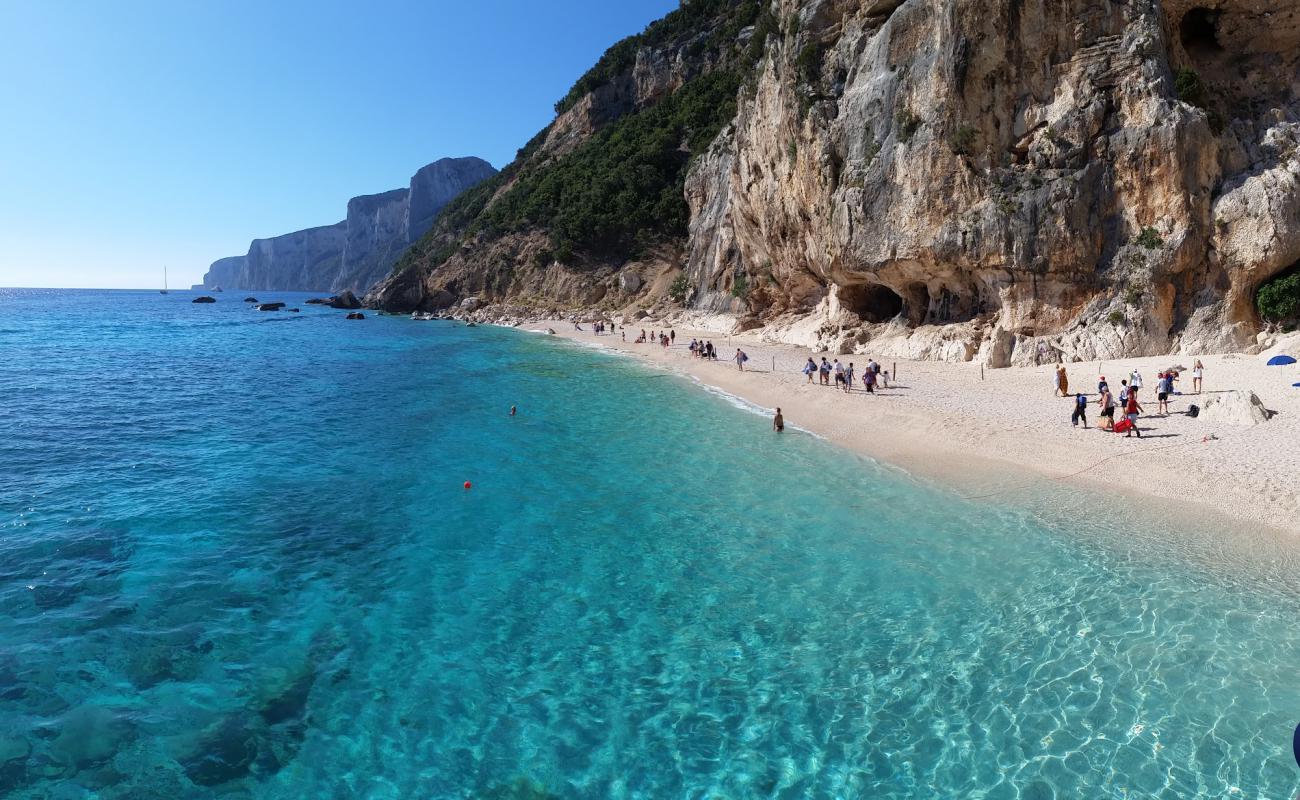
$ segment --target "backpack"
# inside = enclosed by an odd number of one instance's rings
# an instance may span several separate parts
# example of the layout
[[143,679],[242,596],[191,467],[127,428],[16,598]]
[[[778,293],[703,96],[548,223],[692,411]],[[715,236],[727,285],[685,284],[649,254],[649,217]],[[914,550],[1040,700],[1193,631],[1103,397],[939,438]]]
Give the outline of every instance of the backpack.
[[1194,418],[1198,417],[1200,409],[1196,404],[1191,404],[1188,408],[1186,413],[1190,417]]
[[742,352],[740,357],[742,362],[746,362],[749,360],[748,355]]

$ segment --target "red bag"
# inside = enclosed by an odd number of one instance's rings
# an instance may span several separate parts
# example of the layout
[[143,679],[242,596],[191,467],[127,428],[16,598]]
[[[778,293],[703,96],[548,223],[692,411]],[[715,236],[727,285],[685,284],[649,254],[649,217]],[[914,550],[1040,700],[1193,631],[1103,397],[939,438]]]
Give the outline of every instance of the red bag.
[[1132,428],[1133,424],[1128,418],[1123,418],[1114,424],[1114,432],[1119,433],[1124,433],[1128,431]]

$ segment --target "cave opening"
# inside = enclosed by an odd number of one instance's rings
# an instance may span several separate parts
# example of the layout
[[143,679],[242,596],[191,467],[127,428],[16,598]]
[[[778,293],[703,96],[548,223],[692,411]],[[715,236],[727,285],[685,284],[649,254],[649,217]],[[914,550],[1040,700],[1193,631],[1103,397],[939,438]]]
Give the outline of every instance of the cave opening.
[[1181,43],[1189,55],[1205,55],[1221,52],[1223,47],[1219,44],[1217,29],[1221,11],[1200,7],[1196,7],[1188,11],[1182,18],[1179,28]]
[[924,283],[918,281],[908,285],[905,290],[905,308],[909,324],[916,328],[925,322],[930,306],[930,295],[928,286]]
[[858,284],[840,287],[838,295],[841,306],[854,313],[865,322],[874,323],[882,323],[892,319],[902,313],[904,306],[903,298],[890,288],[879,284]]

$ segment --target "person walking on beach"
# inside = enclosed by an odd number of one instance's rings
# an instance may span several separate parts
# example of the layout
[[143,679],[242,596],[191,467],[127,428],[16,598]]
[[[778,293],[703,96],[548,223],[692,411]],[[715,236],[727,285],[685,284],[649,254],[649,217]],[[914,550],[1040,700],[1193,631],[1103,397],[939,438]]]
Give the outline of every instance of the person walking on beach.
[[1114,419],[1115,403],[1114,398],[1107,385],[1103,383],[1103,387],[1099,398],[1098,403],[1101,408],[1101,414],[1103,429],[1109,431],[1113,431],[1114,425]]
[[1202,391],[1203,365],[1199,358],[1194,363],[1192,372],[1193,376],[1193,389],[1195,393],[1199,395]]
[[670,342],[671,344],[675,344],[675,329],[671,329],[670,332]]
[[1058,365],[1057,372],[1057,386],[1061,397],[1065,397],[1069,395],[1067,370],[1062,363]]
[[1130,388],[1127,380],[1121,380],[1121,389],[1118,398],[1118,402],[1119,406],[1127,406],[1128,398],[1130,394]]
[[1158,404],[1158,413],[1168,416],[1168,397],[1172,390],[1172,372],[1165,372],[1158,374],[1157,390]]
[[833,365],[833,369],[835,384],[837,388],[842,387],[844,380],[844,368],[841,362],[837,359],[835,359]]
[[773,431],[780,433],[784,431],[784,422],[782,413],[780,407],[777,407],[773,420]]
[[1107,380],[1105,376],[1100,376],[1098,383],[1098,390],[1097,390],[1099,394],[1104,393],[1108,388],[1108,384]]
[[734,359],[738,366],[738,370],[743,371],[743,364],[748,360],[748,356],[742,350],[738,348],[734,357]]
[[1072,426],[1077,427],[1081,420],[1085,431],[1088,427],[1086,414],[1088,403],[1088,398],[1083,392],[1076,394],[1074,410],[1071,417]]
[[817,364],[812,357],[809,357],[802,370],[807,379],[807,383],[812,384],[814,381],[814,375],[818,370]]
[[1140,440],[1141,434],[1137,424],[1139,414],[1144,411],[1137,398],[1137,389],[1130,388],[1125,409],[1126,413],[1126,418],[1130,424],[1129,430],[1126,433],[1126,438],[1131,437],[1135,432]]
[[870,362],[864,371],[863,382],[865,391],[870,394],[874,394],[874,389],[877,379],[877,373],[871,367]]
[[831,370],[831,366],[825,357],[823,355],[819,369],[820,384],[824,385],[829,385],[829,378]]
[[845,370],[844,381],[844,388],[846,393],[850,393],[852,390],[852,385],[854,377],[854,365],[851,361]]
[[1130,387],[1134,389],[1141,389],[1143,385],[1143,379],[1138,369],[1135,367],[1130,377]]

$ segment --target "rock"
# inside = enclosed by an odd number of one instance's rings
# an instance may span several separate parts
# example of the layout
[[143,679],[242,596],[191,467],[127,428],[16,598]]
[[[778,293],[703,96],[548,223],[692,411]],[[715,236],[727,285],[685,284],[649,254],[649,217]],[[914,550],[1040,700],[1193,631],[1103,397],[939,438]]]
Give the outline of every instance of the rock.
[[547,334],[552,335],[557,335],[557,331],[556,331],[552,328],[547,328]]
[[[582,97],[573,98],[509,170],[542,181],[588,141],[719,69],[741,70],[750,86],[711,142],[691,142],[683,182],[662,188],[687,204],[686,235],[669,234],[644,263],[630,262],[628,248],[541,258],[556,231],[544,225],[491,225],[510,191],[486,200],[480,215],[433,226],[430,247],[413,251],[411,268],[378,284],[369,296],[381,307],[410,311],[440,291],[505,303],[517,297],[571,308],[591,301],[596,284],[626,289],[642,279],[656,298],[665,295],[678,268],[687,280],[687,306],[714,314],[759,312],[767,331],[811,338],[824,321],[840,331],[900,321],[912,334],[886,327],[865,329],[936,358],[981,357],[992,365],[1034,364],[1045,355],[1070,361],[1158,354],[1223,352],[1247,347],[1260,329],[1252,295],[1261,282],[1300,262],[1300,166],[1297,161],[1300,98],[1292,88],[1300,59],[1300,17],[1264,0],[1194,0],[1101,4],[1088,0],[1026,5],[1018,0],[989,0],[972,16],[958,0],[785,1],[779,15],[799,20],[797,40],[769,39],[756,69],[709,39],[739,12],[735,4],[711,4],[627,60]],[[1174,75],[1184,69],[1199,73],[1207,90],[1196,106],[1180,98]],[[560,197],[556,220],[592,215]],[[662,154],[646,153],[645,168]]]
[[620,290],[627,294],[632,294],[640,290],[643,284],[642,278],[637,274],[627,271],[619,272],[618,282]]
[[1256,395],[1252,391],[1232,390],[1210,396],[1203,404],[1199,419],[1206,421],[1235,425],[1256,425],[1267,421],[1270,415]]
[[227,718],[210,730],[201,741],[197,752],[188,757],[181,759],[180,763],[189,779],[200,786],[217,786],[248,776],[258,753],[258,732],[261,728],[251,717],[236,715]]
[[296,307],[287,309],[289,312],[296,313],[300,313],[300,309]]
[[123,745],[133,738],[134,731],[126,722],[111,710],[101,705],[88,704],[77,707],[64,717],[58,734],[50,745],[50,754],[61,763],[70,765],[79,770],[94,768],[106,764]]
[[216,299],[210,296],[205,295],[194,298],[191,302],[198,304],[202,304],[215,303]]
[[365,315],[360,312],[353,312],[346,315],[346,319],[351,320],[365,320]]
[[331,302],[331,298],[312,298],[305,301],[305,304],[314,305],[327,305]]
[[360,302],[353,292],[349,290],[346,290],[331,298],[329,303],[330,307],[337,309],[358,309],[362,307]]
[[278,311],[282,309],[287,305],[283,302],[272,302],[268,303],[262,303],[257,306],[257,311]]
[[365,291],[390,273],[398,258],[426,232],[443,207],[456,196],[497,173],[487,161],[474,157],[440,159],[417,170],[406,187],[371,195],[356,196],[347,202],[345,219],[334,225],[318,227],[252,242],[246,255],[223,258],[213,262],[205,276],[205,285],[221,284],[251,290],[282,291]]
[[257,298],[249,296],[249,297],[244,298],[243,302],[248,303],[253,303],[255,304],[259,302]]

